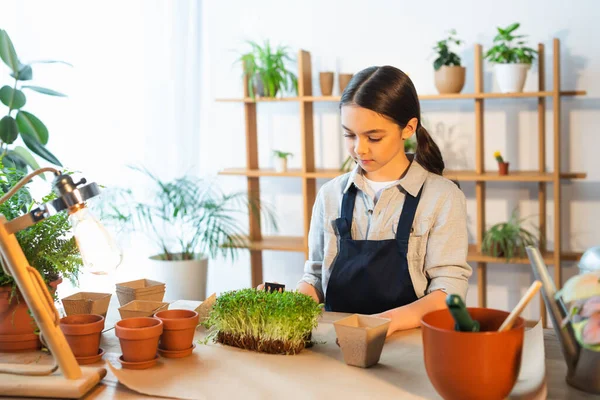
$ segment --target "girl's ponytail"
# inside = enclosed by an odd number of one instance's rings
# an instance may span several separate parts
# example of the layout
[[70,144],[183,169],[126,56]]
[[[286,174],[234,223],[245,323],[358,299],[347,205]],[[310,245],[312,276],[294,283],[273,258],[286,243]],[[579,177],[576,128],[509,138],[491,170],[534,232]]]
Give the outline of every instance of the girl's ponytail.
[[430,172],[435,174],[442,175],[445,166],[441,152],[439,148],[427,131],[421,124],[420,120],[416,131],[417,145],[417,149],[415,154],[415,158],[419,163],[423,167]]

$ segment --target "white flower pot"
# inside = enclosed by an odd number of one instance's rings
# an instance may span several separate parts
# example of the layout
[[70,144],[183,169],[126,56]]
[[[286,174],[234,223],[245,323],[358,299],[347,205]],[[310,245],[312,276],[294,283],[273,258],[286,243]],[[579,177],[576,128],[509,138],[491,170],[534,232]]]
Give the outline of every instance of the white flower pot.
[[276,159],[275,168],[276,172],[286,172],[287,170],[287,158],[283,158],[277,157]]
[[150,257],[147,273],[143,274],[150,279],[153,279],[165,283],[166,289],[164,301],[170,302],[178,300],[205,300],[206,293],[208,258],[204,256],[197,255],[199,259],[180,261],[172,261],[160,260],[157,255]]
[[494,67],[496,80],[502,93],[511,93],[522,92],[530,65],[531,64],[520,64],[511,63],[507,64],[495,64]]

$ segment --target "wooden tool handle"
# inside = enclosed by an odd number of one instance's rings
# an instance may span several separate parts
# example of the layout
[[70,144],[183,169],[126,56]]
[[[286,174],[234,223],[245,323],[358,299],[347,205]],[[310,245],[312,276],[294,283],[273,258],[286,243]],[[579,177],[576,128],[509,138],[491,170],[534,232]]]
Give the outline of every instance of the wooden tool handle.
[[542,287],[542,283],[538,280],[535,280],[532,284],[516,306],[502,324],[498,330],[500,332],[509,330],[517,319],[523,310],[538,291]]

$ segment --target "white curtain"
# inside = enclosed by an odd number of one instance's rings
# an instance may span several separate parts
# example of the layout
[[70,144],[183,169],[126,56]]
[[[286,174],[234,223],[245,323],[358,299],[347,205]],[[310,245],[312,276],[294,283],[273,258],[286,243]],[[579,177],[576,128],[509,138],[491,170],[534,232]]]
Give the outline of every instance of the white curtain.
[[[13,42],[19,58],[24,62],[43,59],[68,61],[73,67],[57,64],[34,65],[34,85],[46,87],[68,94],[66,99],[29,93],[25,109],[39,117],[50,130],[48,147],[68,169],[79,171],[87,178],[107,186],[143,187],[147,183],[144,179],[135,181],[142,176],[128,169],[128,165],[145,166],[165,180],[186,173],[198,175],[200,115],[201,0],[93,0],[1,0],[0,5],[0,28],[6,30]],[[126,261],[120,279],[128,279],[127,270],[131,272],[136,268],[136,259],[127,258],[129,253],[145,258],[151,250],[133,242],[126,251]],[[2,64],[0,68],[0,85],[12,84],[8,68]],[[66,283],[59,288],[59,295],[66,295],[75,290]],[[42,184],[39,193],[47,193],[50,185]],[[108,291],[115,283],[106,281]]]

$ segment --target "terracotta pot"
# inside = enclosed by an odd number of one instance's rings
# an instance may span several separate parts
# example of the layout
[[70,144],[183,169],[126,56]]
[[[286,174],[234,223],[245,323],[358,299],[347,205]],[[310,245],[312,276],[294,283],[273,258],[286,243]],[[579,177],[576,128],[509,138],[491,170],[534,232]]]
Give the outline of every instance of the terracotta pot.
[[136,363],[148,361],[152,360],[156,358],[159,339],[163,331],[163,324],[161,320],[155,318],[145,317],[129,318],[118,321],[115,325],[115,334],[119,339],[124,361]]
[[[12,286],[2,286],[0,289],[0,352],[32,351],[41,348],[41,343],[37,334],[36,335],[37,326],[34,319],[29,313],[28,307],[24,299],[18,289],[15,295],[11,297],[12,291]],[[62,282],[62,277],[49,284],[51,288],[50,293],[54,294],[58,285]]]
[[70,347],[76,358],[83,357],[90,357],[98,354],[101,336],[105,321],[103,316],[92,314],[81,314],[64,317],[60,321],[60,327]]
[[181,351],[189,349],[192,345],[195,331],[199,321],[199,315],[197,312],[188,310],[166,310],[155,313],[155,317],[163,322],[163,332],[160,338],[160,349],[171,351]]
[[63,297],[62,302],[67,316],[82,314],[94,314],[106,317],[111,297],[111,293],[79,292],[64,298]]
[[338,78],[339,80],[339,86],[340,96],[344,91],[353,76],[353,74],[344,73],[340,73]]
[[445,94],[460,93],[464,87],[466,72],[466,68],[461,66],[442,66],[434,72],[434,79],[436,88],[440,94]]
[[468,308],[471,317],[480,323],[481,332],[462,332],[454,330],[455,323],[448,309],[431,312],[423,316],[421,323],[425,365],[428,376],[436,391],[446,400],[459,399],[463,400],[476,399],[503,399],[508,396],[517,380],[520,368],[524,334],[524,320],[520,317],[511,330],[503,332],[496,332],[509,313],[504,311],[481,308]]
[[389,319],[365,315],[353,314],[353,315],[334,322],[337,340],[342,351],[345,362],[349,365],[366,368],[378,363],[381,355],[390,321]]
[[332,72],[321,72],[319,75],[319,79],[321,92],[322,96],[331,96],[333,91],[334,73]]
[[498,163],[499,171],[499,175],[508,175],[509,167],[509,162],[500,162]]

